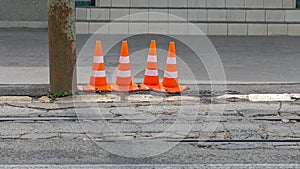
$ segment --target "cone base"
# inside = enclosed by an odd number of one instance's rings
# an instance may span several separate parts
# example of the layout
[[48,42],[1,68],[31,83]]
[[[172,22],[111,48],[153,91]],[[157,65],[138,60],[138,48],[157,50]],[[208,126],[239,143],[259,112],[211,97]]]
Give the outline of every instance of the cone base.
[[112,84],[112,91],[115,92],[135,92],[140,90],[137,84],[133,84],[129,86],[120,86],[116,84]]
[[112,92],[112,86],[113,85],[109,84],[105,86],[95,86],[87,85],[83,87],[83,91],[86,92],[94,92],[98,90],[99,91],[108,92]]
[[140,90],[148,91],[149,90],[153,91],[158,92],[166,93],[166,91],[162,85],[160,84],[156,85],[152,85],[140,84]]
[[166,93],[180,93],[190,88],[187,87],[189,86],[179,86],[174,88],[164,87],[164,88],[166,91]]

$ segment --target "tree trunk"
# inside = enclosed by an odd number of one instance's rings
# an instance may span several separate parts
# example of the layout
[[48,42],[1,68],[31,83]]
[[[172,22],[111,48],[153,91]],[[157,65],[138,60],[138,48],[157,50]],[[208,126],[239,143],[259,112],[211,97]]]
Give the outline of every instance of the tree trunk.
[[75,0],[48,0],[48,25],[49,47],[49,53],[50,75],[50,93],[67,92],[72,92],[76,91],[77,86],[76,69],[76,44],[75,21]]

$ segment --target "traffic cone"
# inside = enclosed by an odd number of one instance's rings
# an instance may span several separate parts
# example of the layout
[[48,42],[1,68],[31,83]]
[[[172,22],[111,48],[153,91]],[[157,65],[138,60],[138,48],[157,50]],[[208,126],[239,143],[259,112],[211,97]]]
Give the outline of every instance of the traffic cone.
[[183,91],[188,89],[188,87],[186,86],[180,86],[178,82],[178,73],[177,68],[176,53],[175,44],[174,42],[170,42],[168,56],[167,60],[166,67],[162,84],[165,89],[167,93],[179,93]]
[[103,55],[101,41],[96,41],[95,49],[94,54],[94,59],[92,67],[92,74],[90,78],[90,83],[87,85],[83,87],[83,91],[88,92],[93,92],[98,90],[100,91],[104,91],[111,92],[112,90],[111,85],[109,84],[107,84],[106,77],[105,66],[104,61],[104,57]]
[[120,55],[119,65],[118,66],[118,70],[117,74],[116,83],[112,85],[112,90],[116,92],[129,92],[138,91],[139,89],[137,84],[132,83],[132,78],[130,66],[130,61],[128,49],[128,45],[127,41],[123,41],[122,44]]
[[144,78],[144,82],[141,84],[140,85],[140,89],[143,90],[151,90],[161,92],[165,92],[164,88],[162,86],[159,81],[158,69],[157,56],[156,45],[156,41],[154,40],[152,40],[150,46],[148,54],[147,62],[146,67]]

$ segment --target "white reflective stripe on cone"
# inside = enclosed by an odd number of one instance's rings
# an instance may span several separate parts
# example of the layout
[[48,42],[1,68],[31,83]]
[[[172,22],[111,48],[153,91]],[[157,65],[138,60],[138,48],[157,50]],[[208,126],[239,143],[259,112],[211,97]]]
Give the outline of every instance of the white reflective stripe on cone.
[[153,56],[149,55],[148,56],[147,62],[157,62],[157,56]]
[[176,64],[177,62],[176,61],[176,57],[168,57],[167,60],[167,64]]
[[164,77],[169,78],[177,78],[178,76],[177,70],[176,72],[171,72],[165,71],[164,76]]
[[145,74],[145,75],[150,76],[158,76],[158,70],[152,70],[146,69]]
[[92,74],[93,77],[106,77],[106,75],[105,71],[93,71]]
[[126,63],[124,64],[129,63],[130,63],[130,61],[129,56],[125,57],[121,56],[119,60],[120,63]]
[[95,56],[94,59],[94,63],[104,63],[104,57],[102,56]]
[[118,70],[117,76],[122,77],[131,77],[131,70],[126,71],[122,71]]

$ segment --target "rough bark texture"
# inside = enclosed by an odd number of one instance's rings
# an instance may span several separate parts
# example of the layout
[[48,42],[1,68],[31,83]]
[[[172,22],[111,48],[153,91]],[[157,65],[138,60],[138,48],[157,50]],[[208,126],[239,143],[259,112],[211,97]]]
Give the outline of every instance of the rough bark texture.
[[75,0],[48,0],[48,13],[49,35],[49,47],[50,79],[50,90],[52,93],[63,92],[69,92],[76,88],[76,45],[75,22]]

